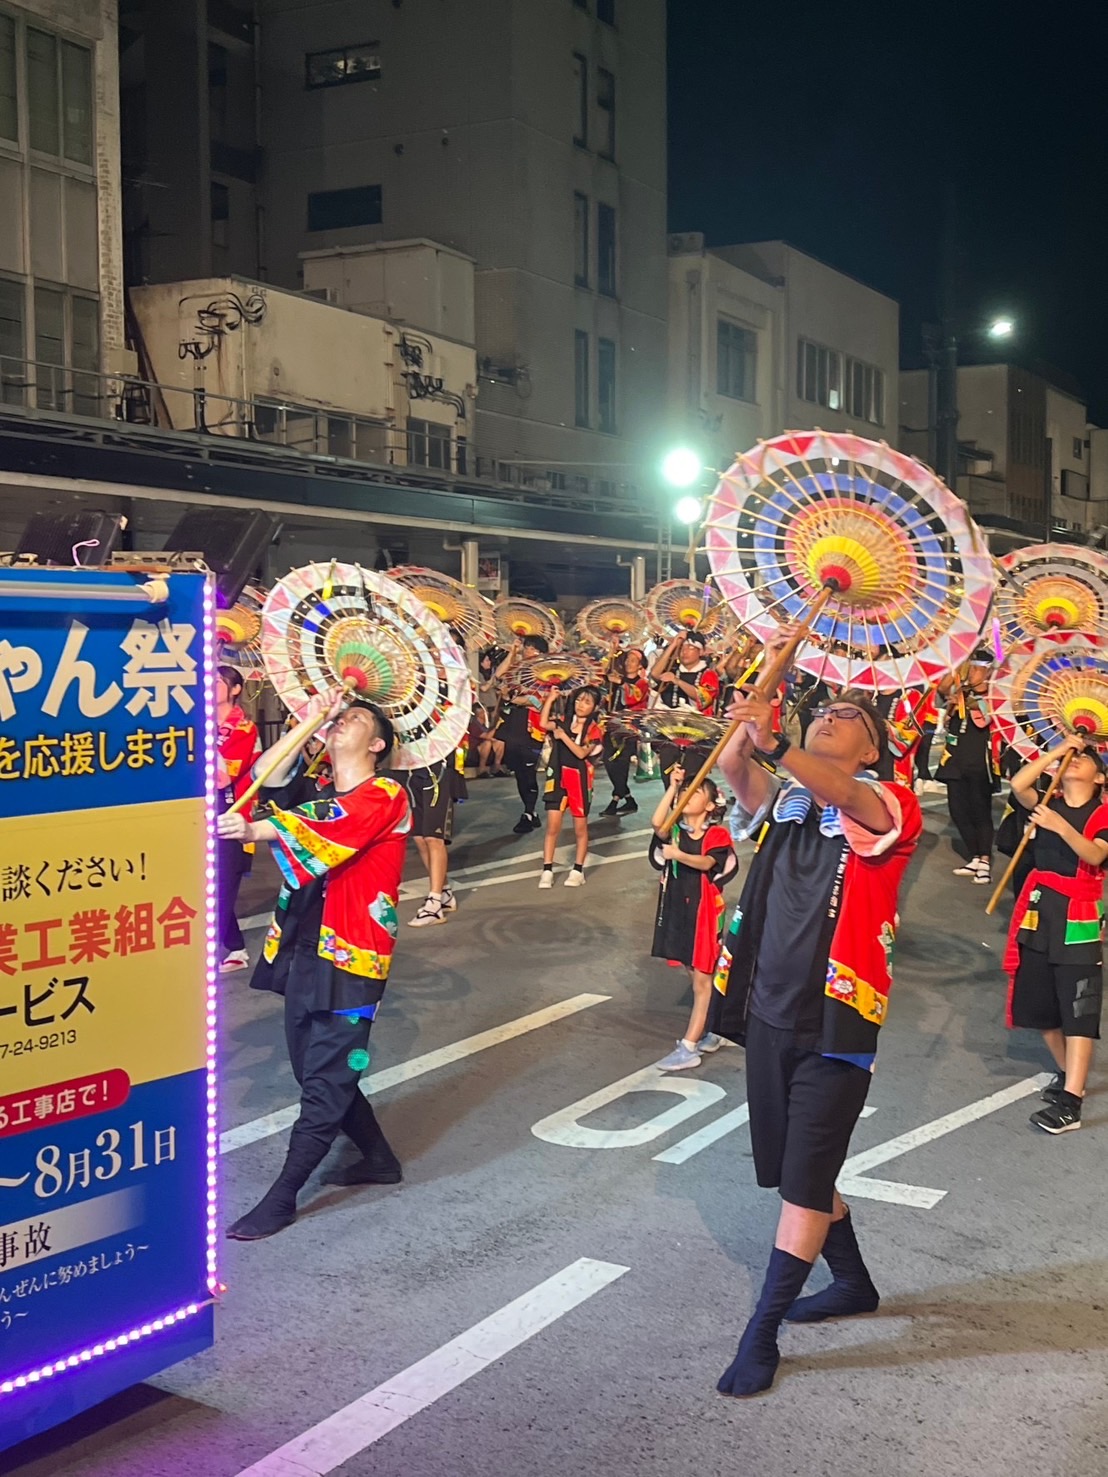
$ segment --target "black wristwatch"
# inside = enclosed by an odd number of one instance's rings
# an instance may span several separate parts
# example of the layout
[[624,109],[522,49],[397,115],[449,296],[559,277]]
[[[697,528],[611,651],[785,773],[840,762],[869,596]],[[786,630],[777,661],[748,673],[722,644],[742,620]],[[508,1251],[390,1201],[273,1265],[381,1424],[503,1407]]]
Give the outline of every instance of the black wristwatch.
[[768,750],[764,750],[756,747],[755,751],[760,758],[771,763],[777,764],[792,746],[792,742],[787,735],[781,734],[773,748]]

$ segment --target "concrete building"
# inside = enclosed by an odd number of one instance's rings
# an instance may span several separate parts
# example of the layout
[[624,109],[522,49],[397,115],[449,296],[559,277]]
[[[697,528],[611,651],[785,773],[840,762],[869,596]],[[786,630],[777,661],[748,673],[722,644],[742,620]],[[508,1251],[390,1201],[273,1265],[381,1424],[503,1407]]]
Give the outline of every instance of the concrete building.
[[252,23],[244,6],[224,0],[201,6],[134,0],[124,54],[124,95],[131,136],[128,206],[130,279],[137,284],[237,274],[294,289],[320,283],[320,251],[427,239],[473,260],[475,332],[481,388],[473,434],[483,467],[501,480],[602,494],[636,482],[653,458],[664,406],[666,345],[665,188],[665,0],[440,0],[430,21],[425,6],[402,2],[367,10],[360,0],[260,0]]
[[707,249],[699,232],[669,237],[669,421],[674,434],[695,442],[708,465],[724,466],[739,451],[788,429],[853,430],[896,446],[899,348],[899,306],[889,298],[781,241]]
[[0,402],[77,413],[97,404],[99,375],[123,369],[124,321],[121,221],[116,0],[6,0],[0,7]]
[[[1079,395],[1019,366],[1006,364],[964,365],[958,368],[959,494],[977,517],[1010,521],[1032,539],[1045,538],[1049,526],[1052,538],[1083,537],[1108,521],[1108,473],[1096,469],[1096,456],[1103,443],[1088,422],[1086,405]],[[923,459],[927,458],[930,383],[927,369],[902,373],[900,414],[902,447]]]

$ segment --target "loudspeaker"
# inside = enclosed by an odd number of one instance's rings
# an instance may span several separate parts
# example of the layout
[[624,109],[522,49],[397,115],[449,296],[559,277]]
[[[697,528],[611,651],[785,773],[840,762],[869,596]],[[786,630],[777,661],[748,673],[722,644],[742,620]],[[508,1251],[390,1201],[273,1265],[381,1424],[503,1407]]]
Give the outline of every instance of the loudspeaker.
[[166,544],[166,551],[195,551],[200,553],[211,570],[216,574],[219,603],[226,608],[234,604],[278,531],[277,519],[260,510],[213,507],[191,509],[182,516]]
[[98,510],[79,509],[68,512],[39,512],[32,515],[24,530],[14,556],[15,563],[32,555],[38,563],[70,567],[97,567],[109,562],[120,542],[122,517]]

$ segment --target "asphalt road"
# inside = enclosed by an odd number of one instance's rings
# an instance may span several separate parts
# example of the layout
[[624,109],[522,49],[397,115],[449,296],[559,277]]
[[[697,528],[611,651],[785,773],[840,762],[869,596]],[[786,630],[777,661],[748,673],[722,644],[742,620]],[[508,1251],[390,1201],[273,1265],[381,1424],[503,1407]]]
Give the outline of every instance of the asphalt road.
[[[941,799],[927,799],[928,825],[903,903],[894,997],[866,1117],[855,1132],[849,1199],[884,1304],[867,1320],[786,1330],[777,1386],[756,1401],[726,1401],[714,1393],[761,1281],[777,1211],[776,1196],[755,1186],[745,1125],[742,1052],[728,1048],[677,1080],[647,1071],[685,1026],[684,978],[648,956],[656,882],[643,857],[645,816],[598,822],[586,888],[537,892],[538,844],[506,834],[518,813],[510,780],[472,786],[452,855],[461,908],[445,927],[402,931],[391,985],[371,1042],[375,1105],[406,1169],[400,1187],[343,1190],[311,1184],[297,1225],[265,1244],[225,1243],[222,1274],[228,1288],[213,1350],[0,1459],[0,1469],[28,1477],[283,1477],[416,1477],[734,1474],[968,1477],[1102,1477],[1108,1470],[1108,1240],[1103,1171],[1108,1122],[1102,1075],[1094,1079],[1083,1131],[1053,1139],[1027,1125],[1044,1056],[1033,1038],[1003,1030],[1002,923],[984,917],[986,890],[955,878]],[[285,1138],[270,1118],[297,1098],[281,1040],[279,1003],[227,978],[223,1027],[224,1219],[252,1206],[279,1170]],[[259,910],[270,879],[259,869],[244,902]],[[419,905],[416,885],[401,920]]]

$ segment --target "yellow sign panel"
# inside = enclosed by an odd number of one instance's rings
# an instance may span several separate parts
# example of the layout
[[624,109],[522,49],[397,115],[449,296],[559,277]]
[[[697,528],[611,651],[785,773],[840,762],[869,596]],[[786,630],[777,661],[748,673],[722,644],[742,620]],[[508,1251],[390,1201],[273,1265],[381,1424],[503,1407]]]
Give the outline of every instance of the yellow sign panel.
[[196,1007],[205,990],[206,811],[204,799],[196,798],[4,820],[0,826],[0,1077],[3,1096],[122,1068],[135,1085],[200,1069],[207,1063],[204,1012]]

